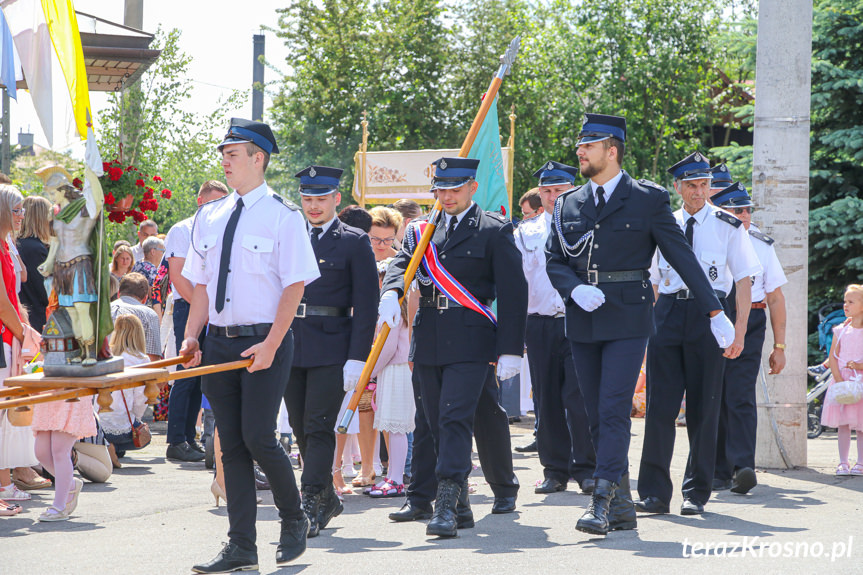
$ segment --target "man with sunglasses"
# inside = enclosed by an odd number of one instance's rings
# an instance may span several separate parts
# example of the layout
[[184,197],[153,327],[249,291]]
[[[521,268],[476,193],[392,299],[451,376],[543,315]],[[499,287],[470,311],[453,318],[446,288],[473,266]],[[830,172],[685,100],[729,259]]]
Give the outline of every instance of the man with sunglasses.
[[724,304],[734,285],[739,311],[732,341],[719,346],[711,334],[711,322],[699,307],[699,297],[671,266],[664,249],[657,250],[651,268],[651,281],[658,296],[654,311],[657,332],[650,338],[647,354],[647,407],[643,448],[638,480],[638,491],[642,499],[635,504],[638,511],[650,513],[668,513],[673,490],[670,468],[676,432],[675,422],[684,393],[687,401],[687,431],[690,449],[682,487],[681,515],[702,514],[711,492],[716,453],[716,440],[725,358],[733,359],[742,352],[751,300],[751,277],[762,270],[741,221],[707,202],[712,177],[706,157],[696,151],[668,169],[683,205],[674,216],[715,295]]
[[[710,199],[713,204],[730,212],[741,220],[752,241],[752,245],[763,269],[761,273],[752,276],[752,301],[748,319],[743,352],[735,359],[726,361],[717,440],[716,463],[713,484],[713,491],[729,489],[734,493],[746,494],[758,483],[754,472],[757,426],[756,385],[761,363],[767,320],[765,309],[769,309],[771,327],[773,331],[774,345],[769,358],[769,373],[779,374],[785,366],[785,343],[786,314],[785,301],[781,288],[787,280],[773,246],[774,240],[760,231],[751,221],[754,204],[744,186],[739,183],[734,183],[712,195]],[[729,315],[733,318],[737,315],[733,298],[729,303]]]

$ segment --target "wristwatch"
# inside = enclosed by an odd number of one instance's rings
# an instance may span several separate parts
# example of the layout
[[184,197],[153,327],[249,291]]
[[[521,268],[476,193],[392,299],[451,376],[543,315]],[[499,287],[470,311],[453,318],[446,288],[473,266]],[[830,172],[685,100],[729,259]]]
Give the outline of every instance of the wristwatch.
[[773,348],[776,349],[784,350],[786,349],[786,345],[781,343],[774,343]]

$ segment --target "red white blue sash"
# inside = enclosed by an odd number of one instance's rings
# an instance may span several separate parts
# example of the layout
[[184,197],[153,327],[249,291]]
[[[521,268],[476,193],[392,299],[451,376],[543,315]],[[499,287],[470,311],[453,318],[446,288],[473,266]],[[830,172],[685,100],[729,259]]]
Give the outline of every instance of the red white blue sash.
[[[421,261],[424,270],[439,291],[445,295],[448,299],[485,316],[496,326],[497,322],[496,317],[490,308],[479,301],[443,267],[437,253],[437,247],[433,242],[429,242]],[[421,221],[411,226],[415,241],[414,245],[418,245],[421,237],[429,222]]]

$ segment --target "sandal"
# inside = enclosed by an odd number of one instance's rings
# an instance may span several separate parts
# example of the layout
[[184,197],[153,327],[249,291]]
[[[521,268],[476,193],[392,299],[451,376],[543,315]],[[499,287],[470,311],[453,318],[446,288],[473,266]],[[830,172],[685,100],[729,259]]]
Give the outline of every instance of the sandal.
[[394,484],[391,480],[387,480],[380,485],[376,487],[369,492],[369,497],[376,498],[397,497],[404,494],[404,484]]
[[21,490],[25,491],[49,488],[52,486],[52,482],[45,478],[34,472],[34,476],[29,480],[16,478],[13,470],[13,484]]
[[31,499],[31,495],[29,493],[19,490],[18,487],[13,484],[13,485],[6,489],[0,489],[0,499],[12,501],[28,501]]
[[0,516],[13,516],[19,513],[22,509],[20,505],[14,504],[10,504],[4,501],[0,500]]
[[370,476],[365,476],[359,475],[352,480],[351,484],[355,487],[365,487],[374,485],[374,480],[376,476],[375,472],[372,472]]
[[840,463],[837,467],[835,473],[836,476],[848,476],[852,474],[847,463]]
[[[53,522],[64,521],[69,519],[69,514],[66,509],[62,510],[57,509],[54,505],[48,507],[48,509],[44,513],[39,516],[38,520],[41,522]],[[49,513],[53,510],[56,513]]]
[[850,470],[850,474],[856,476],[863,476],[863,463],[857,462]]

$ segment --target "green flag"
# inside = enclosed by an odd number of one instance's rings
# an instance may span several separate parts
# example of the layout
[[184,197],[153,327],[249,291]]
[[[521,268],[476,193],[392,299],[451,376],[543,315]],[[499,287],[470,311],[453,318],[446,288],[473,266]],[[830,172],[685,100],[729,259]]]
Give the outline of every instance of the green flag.
[[496,96],[489,110],[468,155],[469,158],[480,160],[477,176],[478,189],[473,198],[480,208],[487,211],[497,211],[509,216],[508,197],[504,173],[504,167],[500,141],[497,105],[498,101]]

